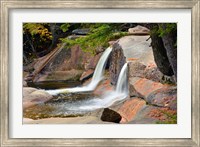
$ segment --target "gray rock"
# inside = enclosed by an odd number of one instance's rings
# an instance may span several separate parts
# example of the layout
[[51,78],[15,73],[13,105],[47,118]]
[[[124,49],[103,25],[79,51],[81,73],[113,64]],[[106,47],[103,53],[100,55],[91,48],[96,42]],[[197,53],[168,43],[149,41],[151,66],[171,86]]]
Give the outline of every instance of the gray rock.
[[150,30],[147,28],[139,25],[133,28],[129,28],[128,30],[129,34],[134,35],[149,35],[150,34]]
[[72,31],[73,34],[80,35],[87,35],[88,34],[90,30],[88,29],[76,29]]
[[113,47],[110,57],[109,62],[110,66],[109,67],[110,79],[112,84],[115,85],[117,84],[118,77],[123,66],[126,62],[126,57],[125,57],[122,49],[120,45],[116,43],[113,46]]
[[144,71],[146,67],[145,65],[137,61],[133,61],[128,63],[129,71],[128,69],[129,73],[129,78],[132,77],[144,77]]
[[146,100],[147,100],[148,103],[154,105],[162,107],[168,107],[174,110],[178,109],[177,108],[177,88],[175,87],[167,87],[169,88],[165,88],[159,89],[153,92],[148,96]]

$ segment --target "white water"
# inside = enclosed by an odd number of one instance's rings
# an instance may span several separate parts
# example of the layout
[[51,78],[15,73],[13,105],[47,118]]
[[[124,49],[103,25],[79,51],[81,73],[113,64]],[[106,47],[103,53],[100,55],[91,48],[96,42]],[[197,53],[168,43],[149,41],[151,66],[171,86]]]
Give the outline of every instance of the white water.
[[119,93],[123,93],[128,94],[128,86],[127,71],[128,73],[127,69],[128,71],[127,64],[128,63],[125,63],[122,68],[119,75],[116,88],[116,92]]
[[86,101],[79,106],[78,109],[81,110],[94,110],[100,108],[105,108],[110,106],[115,103],[115,102],[120,101],[126,98],[127,98],[128,94],[128,85],[127,72],[128,68],[127,67],[127,63],[125,63],[122,68],[119,75],[116,88],[115,91],[111,92],[108,93],[104,95],[100,98],[96,98]]
[[111,46],[110,48],[109,46],[104,52],[99,60],[94,72],[91,82],[87,85],[82,87],[69,88],[53,90],[47,90],[45,91],[52,95],[56,95],[60,93],[73,92],[80,92],[93,91],[101,80],[102,80],[104,76],[103,77],[105,69],[105,68],[107,61],[108,58],[112,50]]

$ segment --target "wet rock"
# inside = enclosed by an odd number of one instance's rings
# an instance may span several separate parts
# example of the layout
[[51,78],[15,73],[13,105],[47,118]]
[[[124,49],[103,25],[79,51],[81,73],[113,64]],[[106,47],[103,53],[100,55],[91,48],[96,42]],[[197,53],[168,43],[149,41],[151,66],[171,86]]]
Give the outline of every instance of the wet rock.
[[120,123],[126,123],[134,119],[134,118],[139,111],[145,106],[146,102],[143,100],[139,98],[135,97],[130,99],[129,99],[124,102],[123,105],[121,105],[117,112],[122,116],[122,121],[121,119]]
[[176,110],[177,108],[177,88],[175,87],[168,87],[170,88],[165,88],[159,89],[153,92],[148,96],[146,100],[147,100],[148,103],[154,105],[162,107],[169,107],[171,109]]
[[53,99],[53,96],[43,90],[38,90],[34,88],[23,88],[23,109],[25,109],[29,107],[33,106],[37,104],[43,103],[51,99],[52,97]]
[[122,117],[121,117],[119,113],[115,112],[115,111],[108,108],[105,108],[102,114],[101,119],[103,121],[111,122],[118,123],[120,122]]
[[112,84],[115,85],[117,84],[118,77],[123,66],[126,62],[126,57],[125,57],[122,49],[120,45],[116,43],[113,46],[112,52],[111,53],[109,62],[110,66],[109,67],[110,79]]
[[129,34],[134,35],[149,35],[150,34],[150,30],[147,28],[139,25],[133,28],[129,28],[128,30]]
[[80,35],[87,35],[88,34],[90,30],[88,29],[76,29],[72,31],[73,34]]
[[80,81],[83,81],[88,79],[92,77],[94,72],[94,70],[90,69],[84,72],[83,73],[80,78]]
[[108,79],[106,80],[105,80],[99,83],[99,84],[96,88],[93,93],[96,95],[102,95],[106,92],[104,91],[108,92],[114,90],[114,87],[110,84],[110,80]]
[[146,99],[149,94],[158,89],[168,87],[167,85],[164,85],[160,83],[149,80],[145,78],[144,78],[132,77],[134,78],[129,78],[129,90],[130,96],[142,97],[142,98]]
[[129,71],[128,69],[129,73],[129,77],[144,77],[144,71],[146,67],[145,65],[137,61],[131,61],[133,62],[129,62],[128,65]]

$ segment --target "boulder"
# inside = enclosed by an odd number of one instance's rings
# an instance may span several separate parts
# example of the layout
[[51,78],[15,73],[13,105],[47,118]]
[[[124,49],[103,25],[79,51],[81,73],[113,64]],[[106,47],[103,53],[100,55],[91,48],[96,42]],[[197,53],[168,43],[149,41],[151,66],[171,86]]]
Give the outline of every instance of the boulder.
[[128,30],[129,34],[134,35],[149,35],[150,34],[150,30],[147,28],[139,25],[133,28],[129,28]]
[[23,88],[23,109],[24,109],[28,108],[37,104],[43,103],[53,98],[53,96],[43,90],[38,90],[34,88]]
[[87,64],[85,69],[87,69],[85,70],[91,69],[95,70],[96,66],[97,65],[100,58],[102,54],[103,53],[100,53],[96,55],[90,59],[88,65]]
[[127,61],[134,61],[136,60],[141,63],[147,66],[150,63],[155,63],[152,49],[150,45],[151,43],[151,39],[147,39],[151,36],[135,36],[131,35],[129,36],[125,36],[119,39],[119,40],[118,44],[122,47],[125,58],[126,56]]
[[147,103],[143,100],[139,98],[135,97],[130,99],[129,99],[124,102],[117,111],[122,117],[121,121],[119,122],[122,123],[126,123],[134,119],[135,116],[146,104]]
[[168,87],[167,85],[164,85],[160,83],[149,80],[145,78],[132,77],[134,78],[129,78],[129,92],[130,96],[134,96],[139,97],[146,99],[147,98],[149,94],[158,89]]
[[109,67],[110,79],[112,84],[115,85],[117,84],[118,77],[123,66],[126,62],[126,57],[125,57],[122,49],[120,45],[116,43],[113,46],[113,47],[110,57],[109,62],[110,66]]
[[84,29],[76,29],[72,31],[73,34],[80,35],[87,35],[89,33],[90,29],[86,29],[88,28]]
[[80,78],[80,81],[83,81],[88,79],[92,77],[94,72],[94,70],[90,69],[84,72],[83,73]]
[[163,107],[169,107],[171,109],[176,110],[177,108],[177,88],[175,87],[167,87],[169,88],[164,88],[156,90],[149,95],[146,99],[149,104],[158,106]]
[[37,90],[36,88],[28,87],[23,87],[23,97],[25,97],[29,95],[33,92]]
[[72,69],[73,70],[65,71],[56,71],[48,73],[46,74],[48,75],[44,75],[40,77],[37,81],[39,82],[40,81],[48,81],[63,80],[67,80],[65,81],[69,80],[73,81],[75,80],[79,80],[79,79],[81,76],[83,72],[84,71],[80,70]]
[[156,65],[149,65],[145,68],[144,73],[144,77],[147,79],[149,79],[156,82],[162,82],[163,76],[164,76],[163,73],[160,72]]
[[108,108],[105,108],[103,111],[102,115],[101,116],[101,120],[104,121],[118,123],[120,122],[122,118],[120,114],[116,112],[115,111]]
[[145,65],[141,63],[136,60],[137,61],[128,62],[128,66],[129,70],[128,68],[129,74],[129,78],[132,77],[144,77],[144,71],[146,67]]

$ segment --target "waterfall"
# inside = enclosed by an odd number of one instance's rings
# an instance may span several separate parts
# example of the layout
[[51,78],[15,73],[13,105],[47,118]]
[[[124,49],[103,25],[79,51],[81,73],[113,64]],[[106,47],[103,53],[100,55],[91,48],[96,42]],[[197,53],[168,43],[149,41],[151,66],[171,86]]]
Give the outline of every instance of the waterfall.
[[119,93],[123,93],[128,94],[128,83],[127,74],[128,70],[127,72],[128,68],[127,70],[127,63],[125,63],[122,68],[119,75],[116,88],[116,92]]
[[127,63],[125,63],[122,68],[119,75],[116,88],[113,92],[108,92],[110,93],[105,94],[99,98],[96,98],[86,101],[79,106],[78,109],[81,110],[92,110],[100,108],[105,108],[110,106],[115,103],[115,102],[120,101],[126,98],[127,98],[128,94],[128,75],[127,77],[128,72]]
[[106,64],[109,56],[112,50],[111,46],[110,48],[109,46],[104,52],[98,62],[96,67],[91,81],[88,85],[81,87],[69,88],[53,90],[47,90],[45,91],[52,95],[56,95],[60,93],[73,92],[78,92],[91,91],[95,89],[98,84],[103,78],[104,73]]

